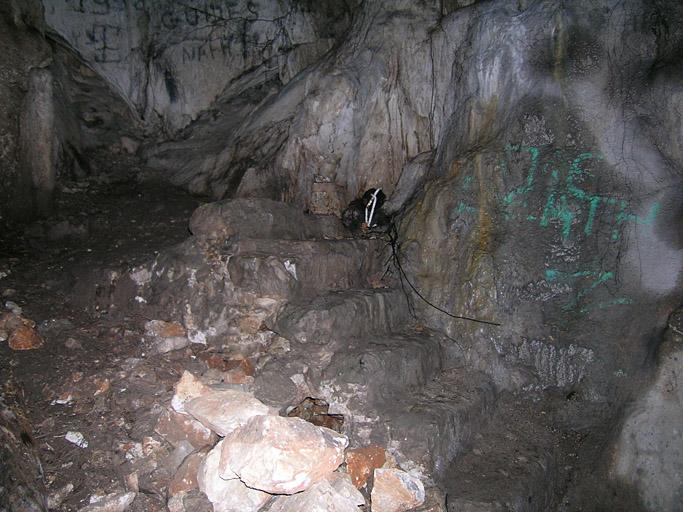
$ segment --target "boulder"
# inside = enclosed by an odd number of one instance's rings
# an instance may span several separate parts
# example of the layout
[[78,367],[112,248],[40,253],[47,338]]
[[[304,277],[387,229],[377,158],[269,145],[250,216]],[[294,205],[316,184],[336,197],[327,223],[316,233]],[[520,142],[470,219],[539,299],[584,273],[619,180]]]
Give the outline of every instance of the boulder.
[[214,512],[256,512],[272,497],[268,494],[248,487],[233,475],[230,479],[225,479],[220,476],[219,465],[222,451],[225,441],[220,441],[208,454],[199,467],[197,478],[199,489],[203,491],[214,506]]
[[220,436],[225,436],[237,428],[243,425],[254,416],[258,416],[272,414],[272,410],[250,394],[240,391],[230,390],[216,391],[193,399],[185,404],[186,411],[208,428],[215,432]]
[[346,457],[347,470],[354,485],[359,489],[365,486],[368,479],[375,469],[382,467],[386,461],[386,454],[385,449],[380,446],[375,445],[371,445],[366,447],[347,450]]
[[197,477],[199,468],[206,456],[206,451],[197,451],[187,456],[176,471],[168,486],[168,495],[173,496],[193,490],[198,488],[198,482]]
[[366,505],[362,495],[353,485],[348,475],[340,473],[334,473],[327,478],[317,483],[305,491],[289,496],[282,496],[277,498],[270,507],[269,512],[359,512],[358,506]]
[[345,436],[323,427],[317,427],[299,418],[285,418],[277,416],[256,416],[227,436],[224,441],[220,467],[221,475],[237,474],[241,480],[251,487],[275,494],[293,494],[304,490],[327,477],[331,473],[343,462],[344,451],[348,444],[348,440]]
[[217,441],[216,436],[213,431],[206,427],[200,422],[187,415],[176,412],[172,410],[166,410],[160,415],[155,428],[155,432],[162,436],[170,443],[176,446],[183,441],[187,441],[196,448],[212,445]]

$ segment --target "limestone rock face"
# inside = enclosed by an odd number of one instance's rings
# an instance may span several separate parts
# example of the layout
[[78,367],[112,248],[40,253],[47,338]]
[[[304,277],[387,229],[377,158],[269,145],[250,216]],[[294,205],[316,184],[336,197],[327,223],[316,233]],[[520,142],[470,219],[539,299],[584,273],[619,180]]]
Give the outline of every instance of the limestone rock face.
[[299,418],[285,418],[277,416],[256,416],[224,438],[220,469],[221,475],[229,475],[234,472],[245,483],[250,487],[275,494],[293,494],[307,489],[330,474],[343,462],[344,450],[348,444],[348,438],[324,427],[317,427]]
[[19,127],[30,80],[31,69],[45,64],[49,59],[51,54],[49,44],[41,38],[37,32],[29,29],[22,20],[26,10],[35,6],[35,2],[3,2],[0,6],[0,45],[3,49],[3,59],[0,65],[0,137],[0,214],[5,218],[9,216],[22,217],[32,214],[32,183],[30,173],[25,172],[26,163],[22,149]]
[[683,493],[683,428],[683,339],[683,335],[670,330],[667,338],[659,348],[657,371],[652,382],[643,395],[631,408],[615,447],[611,476],[636,487],[643,503],[649,511],[658,512],[677,510],[680,506]]
[[185,406],[185,410],[204,425],[221,436],[225,436],[248,422],[252,417],[272,414],[272,410],[250,394],[244,392],[232,390],[212,392],[189,401]]
[[56,183],[56,131],[53,76],[49,70],[44,68],[34,68],[29,73],[28,81],[29,85],[21,117],[20,130],[22,163],[24,167],[24,172],[30,176],[36,209],[40,215],[47,216],[51,214],[53,209],[53,195]]
[[202,1],[177,2],[166,0],[159,2],[94,2],[74,3],[68,0],[44,0],[45,17],[48,28],[68,41],[96,71],[105,77],[133,109],[152,121],[157,115],[168,129],[176,130],[186,125],[211,105],[219,94],[227,90],[229,97],[268,83],[286,83],[301,70],[330,48],[335,39],[348,23],[348,8],[345,2],[300,4],[292,1],[219,2],[208,5]]

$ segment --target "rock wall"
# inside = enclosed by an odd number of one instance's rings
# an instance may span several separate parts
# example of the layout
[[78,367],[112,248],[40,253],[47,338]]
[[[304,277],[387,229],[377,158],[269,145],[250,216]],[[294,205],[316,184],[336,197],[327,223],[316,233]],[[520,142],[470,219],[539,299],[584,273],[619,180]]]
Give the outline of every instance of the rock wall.
[[24,168],[20,160],[20,138],[19,133],[20,119],[25,96],[28,89],[28,77],[31,68],[44,64],[50,55],[49,47],[38,33],[29,28],[26,23],[32,23],[31,2],[24,3],[23,7],[12,2],[3,2],[0,6],[0,45],[3,49],[3,57],[0,68],[0,218],[6,221],[10,218],[30,214],[32,201],[32,187],[30,173],[24,172]]
[[150,126],[159,121],[167,133],[174,133],[189,123],[210,106],[221,93],[235,95],[246,89],[275,80],[284,83],[330,48],[347,22],[348,8],[346,2],[323,3],[304,1],[245,1],[223,0],[216,2],[193,0],[187,2],[136,0],[56,0],[44,1],[46,22],[52,32],[63,39],[100,73]]
[[[442,23],[443,34],[454,38],[450,55],[455,55],[452,80],[455,102],[449,124],[444,131],[433,168],[436,176],[408,211],[401,229],[407,272],[430,301],[454,314],[498,320],[502,327],[483,326],[451,318],[416,300],[421,312],[455,338],[472,342],[472,362],[492,369],[501,384],[575,389],[583,381],[585,396],[599,401],[625,397],[649,354],[680,294],[681,249],[679,205],[683,187],[680,164],[658,149],[664,142],[655,134],[676,132],[678,106],[665,110],[655,104],[672,63],[668,48],[683,37],[669,22],[681,18],[681,7],[666,3],[666,22],[662,3],[575,2],[568,6],[534,1],[524,9],[502,3],[452,13]],[[532,379],[522,371],[497,370],[515,365],[532,370]]]
[[634,486],[638,490],[642,501],[649,511],[668,511],[679,510],[683,499],[683,433],[679,427],[683,422],[683,388],[680,383],[683,377],[682,326],[680,311],[677,321],[668,331],[664,343],[660,346],[657,356],[657,368],[652,381],[641,398],[631,406],[614,449],[611,469],[613,478]]
[[630,378],[646,360],[669,312],[677,305],[682,260],[679,212],[683,185],[677,138],[681,121],[677,80],[682,9],[674,2],[613,1],[589,2],[413,2],[393,0],[361,3],[351,27],[337,48],[278,90],[257,94],[240,104],[224,98],[218,120],[199,119],[181,140],[147,149],[151,164],[166,171],[175,182],[215,196],[267,197],[292,202],[315,211],[335,211],[368,187],[382,187],[400,211],[413,196],[400,228],[405,271],[430,301],[451,313],[495,320],[503,325],[497,328],[451,318],[416,299],[416,306],[430,324],[469,344],[472,363],[492,373],[501,386],[573,389],[583,381],[586,396],[600,401],[628,395]]

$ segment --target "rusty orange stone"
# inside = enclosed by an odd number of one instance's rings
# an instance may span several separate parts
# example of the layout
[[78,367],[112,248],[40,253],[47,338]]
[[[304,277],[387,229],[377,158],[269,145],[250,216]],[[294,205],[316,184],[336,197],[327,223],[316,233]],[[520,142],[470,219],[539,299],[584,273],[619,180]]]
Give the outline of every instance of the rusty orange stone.
[[30,350],[40,348],[43,344],[43,340],[34,329],[26,325],[22,325],[14,330],[10,335],[9,340],[9,347],[14,350]]
[[182,337],[186,336],[186,331],[184,327],[180,324],[176,322],[166,322],[159,330],[158,335],[163,338]]
[[180,466],[171,480],[168,487],[168,496],[174,496],[183,492],[188,492],[198,488],[197,476],[199,467],[205,457],[208,450],[201,450],[188,455]]
[[384,448],[378,445],[370,445],[366,447],[347,450],[346,457],[347,471],[350,476],[355,487],[359,489],[365,486],[369,477],[376,468],[381,468],[386,461],[386,454]]

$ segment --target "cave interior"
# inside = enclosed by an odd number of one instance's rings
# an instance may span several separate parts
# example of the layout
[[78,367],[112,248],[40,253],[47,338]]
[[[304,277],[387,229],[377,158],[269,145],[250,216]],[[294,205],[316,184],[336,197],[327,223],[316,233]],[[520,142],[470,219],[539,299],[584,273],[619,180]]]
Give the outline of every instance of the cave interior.
[[476,512],[683,511],[683,2],[672,0],[7,0],[0,2],[0,480],[0,512],[134,512]]

